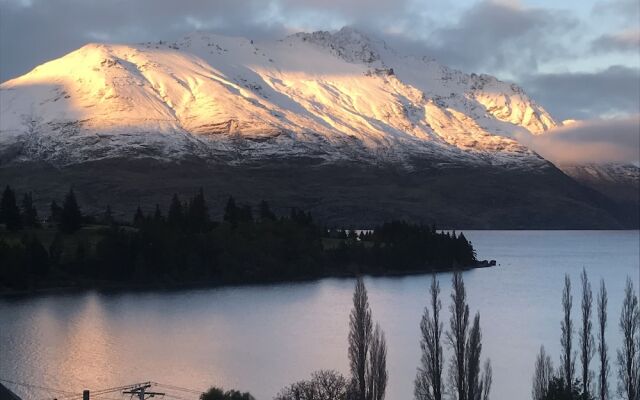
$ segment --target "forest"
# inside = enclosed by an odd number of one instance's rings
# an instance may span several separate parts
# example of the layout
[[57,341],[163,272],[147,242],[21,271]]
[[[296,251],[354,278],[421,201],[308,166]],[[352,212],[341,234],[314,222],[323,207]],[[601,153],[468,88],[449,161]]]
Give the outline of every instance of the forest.
[[394,220],[366,230],[358,231],[325,226],[315,221],[310,213],[294,208],[286,215],[276,215],[265,200],[253,205],[237,203],[233,197],[228,198],[221,221],[211,219],[206,198],[201,189],[185,202],[175,194],[166,210],[155,204],[155,212],[145,213],[142,209],[154,209],[145,205],[133,210],[129,221],[116,220],[108,206],[101,215],[85,215],[73,191],[69,191],[61,203],[51,202],[46,218],[40,217],[31,193],[24,193],[19,202],[17,194],[8,185],[4,190],[0,205],[0,286],[10,290],[27,290],[52,287],[92,287],[104,285],[152,285],[249,283],[309,279],[331,276],[381,275],[461,269],[484,265],[478,262],[473,246],[462,233],[440,231],[435,227]]

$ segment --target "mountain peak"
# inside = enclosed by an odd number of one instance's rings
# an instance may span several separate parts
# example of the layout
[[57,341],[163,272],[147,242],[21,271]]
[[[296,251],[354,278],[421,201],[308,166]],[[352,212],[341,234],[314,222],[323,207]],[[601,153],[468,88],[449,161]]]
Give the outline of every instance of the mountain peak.
[[[66,162],[134,154],[173,159],[187,156],[232,158],[237,162],[268,157],[315,157],[327,162],[346,159],[373,162],[388,161],[410,166],[412,161],[426,157],[445,163],[470,163],[510,165],[540,165],[546,162],[514,139],[518,131],[542,132],[555,122],[524,93],[487,76],[474,77],[413,58],[400,57],[391,49],[350,26],[337,31],[296,34],[283,41],[251,40],[196,31],[175,42],[150,42],[137,45],[91,44],[40,66],[29,74],[3,84],[0,91],[0,150],[4,143],[22,143],[27,157]],[[37,114],[38,127],[24,122]]]
[[365,34],[357,29],[349,26],[346,26],[337,31],[318,31],[310,33],[299,32],[293,36],[302,40],[328,49],[336,55],[349,62],[371,64],[381,60],[380,49],[387,46],[382,42],[374,41]]

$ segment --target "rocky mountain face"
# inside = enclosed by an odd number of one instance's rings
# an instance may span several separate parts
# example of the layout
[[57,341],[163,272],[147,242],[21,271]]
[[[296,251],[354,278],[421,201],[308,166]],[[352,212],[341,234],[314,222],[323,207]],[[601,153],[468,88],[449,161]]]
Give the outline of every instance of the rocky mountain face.
[[621,227],[626,221],[616,214],[614,201],[566,176],[555,166],[514,139],[518,133],[543,134],[559,124],[517,86],[486,75],[465,74],[428,59],[401,55],[386,45],[348,27],[336,32],[301,33],[270,42],[195,32],[178,41],[124,45],[90,44],[0,85],[0,181],[40,193],[43,202],[73,184],[94,210],[109,204],[124,211],[135,202],[164,202],[171,192],[189,192],[201,185],[219,200],[232,193],[251,203],[263,198],[284,206],[306,207],[328,223],[370,224],[393,218],[409,218],[459,227]]

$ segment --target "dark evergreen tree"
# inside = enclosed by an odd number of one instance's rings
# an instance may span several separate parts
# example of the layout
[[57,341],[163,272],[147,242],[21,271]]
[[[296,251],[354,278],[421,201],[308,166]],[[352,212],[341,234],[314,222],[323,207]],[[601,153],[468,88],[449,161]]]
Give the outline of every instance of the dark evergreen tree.
[[210,224],[208,209],[202,187],[197,194],[190,200],[187,212],[187,224],[189,231],[198,233],[206,231]]
[[164,221],[164,218],[161,211],[159,204],[156,204],[154,215],[153,220],[154,218],[154,222],[158,223]]
[[264,200],[260,202],[259,209],[259,215],[261,220],[263,221],[270,220],[272,221],[276,219],[275,215],[271,210],[268,203],[268,202],[264,201]]
[[57,203],[54,199],[51,203],[50,208],[50,222],[52,223],[59,224],[61,221],[62,213],[62,209]]
[[115,224],[115,222],[110,205],[107,205],[101,219],[101,222],[106,225],[111,225]]
[[171,227],[176,228],[182,227],[184,219],[183,206],[177,194],[174,194],[171,201],[169,208],[168,215],[168,223]]
[[48,254],[41,242],[40,242],[36,236],[24,237],[22,241],[25,251],[26,270],[39,276],[46,276],[49,271],[49,261]]
[[23,225],[26,227],[36,227],[40,226],[40,221],[39,223],[37,211],[33,203],[32,194],[30,193],[25,193],[22,200],[22,215]]
[[60,265],[62,259],[62,255],[64,250],[64,242],[63,237],[60,233],[56,233],[53,240],[49,246],[49,260],[52,265]]
[[237,225],[239,217],[239,210],[233,197],[234,196],[230,196],[225,207],[223,218],[224,221],[229,223],[233,226]]
[[133,222],[134,226],[139,227],[143,226],[142,225],[145,221],[145,217],[143,212],[140,206],[138,206],[134,215]]
[[0,201],[0,222],[5,224],[7,229],[13,231],[21,229],[22,225],[22,221],[19,208],[18,208],[14,191],[7,185],[3,193],[2,198]]
[[80,229],[82,222],[82,214],[76,199],[73,189],[70,189],[64,200],[60,220],[60,230],[65,233],[72,233]]

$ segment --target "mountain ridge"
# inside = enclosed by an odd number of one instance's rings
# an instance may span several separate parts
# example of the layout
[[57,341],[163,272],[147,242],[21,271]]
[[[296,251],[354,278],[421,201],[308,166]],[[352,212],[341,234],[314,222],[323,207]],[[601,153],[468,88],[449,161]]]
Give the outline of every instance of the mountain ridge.
[[570,228],[574,229],[638,227],[637,216],[622,215],[617,202],[603,195],[597,186],[576,182],[544,158],[515,139],[519,134],[542,135],[561,124],[517,86],[487,75],[466,74],[423,57],[398,54],[384,42],[373,40],[350,27],[336,32],[298,33],[279,40],[263,41],[196,32],[174,42],[150,42],[134,45],[90,44],[0,85],[0,182],[7,182],[21,191],[35,191],[42,207],[72,185],[90,212],[97,213],[109,204],[115,212],[128,213],[138,204],[166,203],[173,193],[190,194],[197,186],[221,198],[231,194],[246,202],[265,198],[280,207],[302,207],[327,224],[360,227],[399,218],[451,227],[478,228]]
[[[327,161],[351,159],[367,160],[385,158],[404,164],[411,155],[428,156],[461,163],[488,163],[516,166],[521,162],[544,165],[540,157],[512,138],[518,128],[536,134],[557,125],[551,116],[529,99],[520,88],[483,75],[467,75],[432,62],[398,55],[383,44],[375,44],[357,31],[345,28],[335,33],[321,32],[291,35],[280,41],[260,43],[245,39],[198,33],[190,35],[175,43],[128,45],[89,44],[58,59],[37,67],[26,75],[3,83],[0,89],[3,121],[0,125],[0,136],[26,142],[31,150],[46,142],[55,144],[62,137],[69,139],[56,147],[77,148],[78,154],[57,154],[52,144],[44,151],[32,153],[31,157],[37,159],[47,155],[50,161],[65,163],[81,162],[98,157],[91,151],[102,144],[100,140],[86,140],[88,135],[107,139],[111,150],[121,142],[124,154],[129,154],[132,147],[156,147],[161,158],[174,158],[181,153],[207,158],[237,150],[245,158],[260,156],[296,156],[300,153],[319,154]],[[24,134],[25,123],[33,113],[38,115],[31,127],[32,136],[39,136],[39,144]],[[106,156],[119,156],[118,152],[106,151]],[[494,93],[498,87],[508,93]],[[126,129],[128,136],[116,136]],[[145,137],[132,138],[138,132]]]

